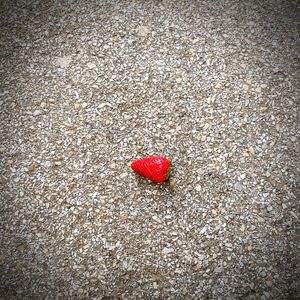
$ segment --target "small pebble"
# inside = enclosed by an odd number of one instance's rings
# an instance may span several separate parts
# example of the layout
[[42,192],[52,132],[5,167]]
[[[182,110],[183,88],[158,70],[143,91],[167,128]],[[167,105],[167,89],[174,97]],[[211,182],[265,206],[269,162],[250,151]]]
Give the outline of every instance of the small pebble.
[[40,110],[35,110],[33,113],[34,116],[37,116],[42,114],[42,111]]
[[145,37],[149,34],[149,28],[145,26],[141,26],[143,25],[137,27],[137,32],[138,36]]
[[273,285],[272,281],[268,281],[270,280],[266,281],[267,286],[270,287]]

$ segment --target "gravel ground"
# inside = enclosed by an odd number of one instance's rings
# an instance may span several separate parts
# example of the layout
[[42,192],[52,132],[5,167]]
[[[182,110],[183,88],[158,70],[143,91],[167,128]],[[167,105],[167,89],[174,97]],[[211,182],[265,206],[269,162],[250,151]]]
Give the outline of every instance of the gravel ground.
[[[299,57],[299,7],[297,1],[272,0],[248,1],[133,1],[1,1],[1,77],[0,148],[1,156],[0,299],[263,299],[297,299],[300,288],[299,200],[300,196]],[[129,167],[130,162],[137,158],[155,154],[170,157],[173,163],[172,180],[162,185],[153,184],[133,173]]]

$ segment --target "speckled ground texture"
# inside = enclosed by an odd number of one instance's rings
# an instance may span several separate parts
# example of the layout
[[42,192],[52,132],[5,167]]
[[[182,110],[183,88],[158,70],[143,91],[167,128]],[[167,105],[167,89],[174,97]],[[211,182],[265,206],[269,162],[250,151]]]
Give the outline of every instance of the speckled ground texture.
[[[0,150],[1,154],[0,251],[0,299],[221,299],[297,299],[300,287],[299,198],[300,151],[299,142],[299,24],[299,3],[295,1],[135,1],[1,1],[1,75]],[[153,154],[164,155],[173,160],[172,180],[162,185],[153,184],[133,173],[128,165],[135,159]]]

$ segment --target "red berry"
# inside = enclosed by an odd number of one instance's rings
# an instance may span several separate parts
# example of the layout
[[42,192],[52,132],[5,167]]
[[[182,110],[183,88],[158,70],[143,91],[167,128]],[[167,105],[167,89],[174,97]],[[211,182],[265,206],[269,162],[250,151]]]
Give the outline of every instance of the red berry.
[[133,161],[131,165],[131,168],[136,172],[142,176],[147,178],[154,182],[159,183],[163,182],[168,179],[169,175],[170,175],[171,165],[170,161],[166,158],[161,156],[153,156],[149,157],[143,158]]

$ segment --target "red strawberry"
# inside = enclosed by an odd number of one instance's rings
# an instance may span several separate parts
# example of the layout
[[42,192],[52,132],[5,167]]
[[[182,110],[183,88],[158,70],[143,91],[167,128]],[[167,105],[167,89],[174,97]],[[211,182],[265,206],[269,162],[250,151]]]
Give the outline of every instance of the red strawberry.
[[169,160],[167,158],[159,156],[152,156],[150,157],[142,158],[132,162],[131,167],[133,170],[142,176],[147,178],[154,182],[159,183],[161,183],[168,179],[171,169],[171,164]]

